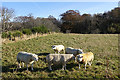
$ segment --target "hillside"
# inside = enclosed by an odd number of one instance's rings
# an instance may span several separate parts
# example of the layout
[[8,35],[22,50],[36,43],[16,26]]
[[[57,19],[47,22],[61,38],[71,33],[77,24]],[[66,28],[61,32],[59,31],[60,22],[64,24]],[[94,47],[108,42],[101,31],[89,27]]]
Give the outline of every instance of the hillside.
[[[20,41],[12,43],[4,44],[2,46],[2,74],[3,78],[63,78],[61,77],[68,78],[120,78],[118,63],[119,63],[118,48],[118,34],[67,34],[57,33],[55,34],[50,34],[46,36],[43,36],[31,39],[24,41]],[[45,55],[41,55],[47,53],[54,53],[54,52],[51,47],[52,45],[56,45],[54,44],[61,44],[65,46],[66,47],[70,47],[79,48],[83,49],[84,52],[92,51],[94,53],[95,57],[92,66],[87,65],[86,71],[84,68],[84,64],[81,65],[81,69],[78,69],[78,64],[73,61],[69,62],[67,65],[67,70],[63,71],[62,69],[61,71],[61,66],[52,66],[53,70],[54,71],[49,71],[46,63],[45,62]],[[31,71],[31,69],[29,66],[29,71],[26,70],[26,67],[20,69],[16,69],[17,65],[16,58],[17,53],[21,51],[24,51],[34,53],[39,55],[39,59],[37,63],[36,61],[34,64],[34,71]]]

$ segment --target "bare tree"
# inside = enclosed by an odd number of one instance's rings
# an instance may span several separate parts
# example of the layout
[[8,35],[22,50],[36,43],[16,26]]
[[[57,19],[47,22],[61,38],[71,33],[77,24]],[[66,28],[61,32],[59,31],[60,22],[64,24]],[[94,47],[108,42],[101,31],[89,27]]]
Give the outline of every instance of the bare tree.
[[1,21],[2,25],[2,30],[5,31],[8,29],[9,29],[10,26],[9,25],[10,20],[13,18],[14,14],[14,10],[13,9],[9,9],[5,7],[1,7],[3,8],[0,8],[1,18],[2,23]]

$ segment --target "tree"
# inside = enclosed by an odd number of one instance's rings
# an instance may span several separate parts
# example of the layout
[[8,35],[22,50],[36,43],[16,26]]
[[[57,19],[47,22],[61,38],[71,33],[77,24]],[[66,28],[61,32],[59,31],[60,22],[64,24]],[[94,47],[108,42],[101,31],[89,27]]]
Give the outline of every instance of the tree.
[[49,18],[43,18],[37,17],[35,21],[36,26],[43,26],[43,25],[49,29],[49,31],[60,31],[59,26],[58,28],[59,22],[58,24],[56,18],[52,17],[53,18],[47,17]]
[[[19,29],[26,28],[31,28],[35,26],[35,21],[34,16],[31,15],[33,14],[28,14],[28,16],[19,16],[14,18],[14,22],[22,24],[20,26],[19,24]],[[17,27],[16,25],[15,27]]]
[[1,17],[2,25],[2,29],[3,31],[7,31],[10,27],[9,22],[10,24],[10,20],[14,17],[14,10],[13,9],[9,9],[5,7],[3,7],[0,9]]
[[76,24],[77,21],[79,21],[80,15],[79,11],[77,10],[69,10],[64,13],[59,16],[62,16],[61,21],[62,21],[62,25],[61,30],[64,32],[66,32],[66,30],[72,30],[73,29],[75,24]]

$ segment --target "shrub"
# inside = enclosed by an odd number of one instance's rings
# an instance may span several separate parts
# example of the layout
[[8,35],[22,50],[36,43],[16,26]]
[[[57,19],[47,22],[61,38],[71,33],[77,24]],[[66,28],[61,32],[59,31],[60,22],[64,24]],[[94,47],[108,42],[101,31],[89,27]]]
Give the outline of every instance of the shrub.
[[49,31],[45,26],[41,26],[39,27],[33,27],[32,30],[33,33],[47,33]]
[[6,32],[2,32],[2,36],[0,37],[4,38],[8,38],[8,34]]
[[44,33],[48,33],[49,31],[45,26],[41,26],[41,32]]
[[27,34],[28,35],[32,34],[32,31],[29,29],[23,29],[22,32],[23,34]]
[[33,27],[32,30],[33,33],[38,33],[36,32],[40,33],[41,31],[39,27]]
[[15,37],[20,37],[24,34],[21,33],[23,32],[17,31],[12,34],[14,38]]
[[11,41],[12,35],[12,33],[10,31],[8,34],[8,37]]

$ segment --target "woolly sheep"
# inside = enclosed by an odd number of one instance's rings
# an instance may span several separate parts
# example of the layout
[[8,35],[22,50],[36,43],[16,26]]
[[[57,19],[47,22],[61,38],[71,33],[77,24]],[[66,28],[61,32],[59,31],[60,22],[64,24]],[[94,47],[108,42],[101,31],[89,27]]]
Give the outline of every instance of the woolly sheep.
[[24,68],[24,62],[26,64],[27,68],[28,71],[28,64],[31,64],[31,68],[33,71],[33,65],[34,61],[38,61],[38,55],[30,53],[24,52],[19,52],[17,56],[17,59],[19,68],[21,68],[20,62],[22,62]]
[[70,47],[69,47],[65,49],[65,53],[68,54],[73,54],[75,57],[75,63],[76,61],[76,57],[78,54],[82,54],[83,52],[83,50],[81,49],[77,49]]
[[46,56],[46,61],[48,64],[49,71],[50,70],[52,70],[51,65],[52,63],[58,65],[58,64],[62,64],[62,70],[66,70],[66,63],[74,59],[74,55],[72,54],[50,54]]
[[79,64],[79,70],[80,68],[80,62],[84,62],[85,64],[85,70],[86,68],[87,62],[91,67],[92,62],[94,58],[94,54],[92,52],[88,52],[86,53],[85,53],[77,55],[77,61]]
[[53,45],[52,48],[55,52],[56,54],[56,52],[60,53],[60,51],[64,51],[65,54],[65,50],[63,49],[65,49],[63,45]]

